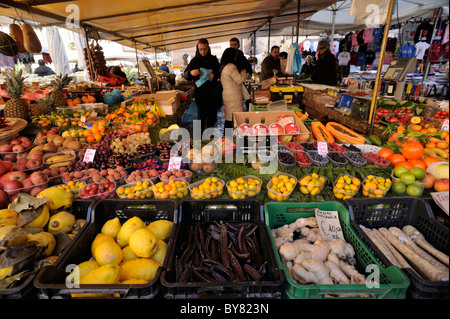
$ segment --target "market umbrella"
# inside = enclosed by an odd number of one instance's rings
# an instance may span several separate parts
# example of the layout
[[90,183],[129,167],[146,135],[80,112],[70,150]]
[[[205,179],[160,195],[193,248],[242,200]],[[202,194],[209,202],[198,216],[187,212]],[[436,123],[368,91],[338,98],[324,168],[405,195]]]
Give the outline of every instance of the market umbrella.
[[50,27],[45,27],[45,31],[47,46],[54,66],[54,70],[56,74],[62,73],[63,74],[67,74],[71,73],[68,57],[61,37],[57,26],[52,26]]

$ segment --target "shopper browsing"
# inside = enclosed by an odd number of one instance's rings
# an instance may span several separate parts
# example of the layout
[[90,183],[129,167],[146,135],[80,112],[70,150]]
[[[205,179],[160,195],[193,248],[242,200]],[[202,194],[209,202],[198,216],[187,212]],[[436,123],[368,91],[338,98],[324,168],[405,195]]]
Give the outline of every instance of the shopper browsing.
[[237,66],[239,72],[243,70],[247,71],[248,76],[251,76],[252,72],[253,72],[251,64],[248,61],[244,54],[240,49],[240,43],[239,39],[235,38],[231,38],[233,39],[230,39],[230,48],[234,48],[238,51]]
[[219,77],[219,71],[220,65],[217,57],[212,55],[210,51],[209,43],[207,39],[200,39],[197,44],[196,49],[196,54],[185,69],[184,75],[187,80],[195,82],[195,100],[197,104],[199,117],[201,121],[201,126],[203,130],[209,127],[214,127],[217,119],[217,110],[219,106],[221,98],[219,95],[220,90],[218,89],[220,84],[218,81]]
[[55,73],[50,67],[46,66],[44,59],[39,59],[38,62],[39,66],[35,69],[34,73],[38,75],[39,76],[43,76],[55,74]]
[[221,73],[220,80],[223,87],[223,94],[222,92],[225,116],[225,128],[233,128],[233,112],[243,112],[243,95],[242,84],[248,76],[245,70],[238,71],[237,63],[239,56],[239,54],[237,50],[233,48],[227,48],[222,55],[220,71]]
[[314,72],[314,66],[312,63],[312,57],[313,56],[309,55],[305,58],[305,63],[302,65],[301,70],[301,74],[306,74],[304,75],[311,76]]
[[333,86],[337,85],[337,69],[336,60],[335,56],[331,53],[330,48],[329,42],[326,40],[321,40],[318,44],[318,55],[317,64],[314,73],[310,76],[313,83],[326,85]]

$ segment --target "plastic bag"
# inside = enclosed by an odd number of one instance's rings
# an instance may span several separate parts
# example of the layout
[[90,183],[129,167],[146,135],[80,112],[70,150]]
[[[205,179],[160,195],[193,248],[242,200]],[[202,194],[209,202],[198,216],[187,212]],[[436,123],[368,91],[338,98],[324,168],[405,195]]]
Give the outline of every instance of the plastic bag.
[[182,123],[185,124],[189,124],[192,126],[193,121],[197,119],[198,117],[198,108],[196,103],[195,100],[192,100],[188,108],[183,114],[181,118]]

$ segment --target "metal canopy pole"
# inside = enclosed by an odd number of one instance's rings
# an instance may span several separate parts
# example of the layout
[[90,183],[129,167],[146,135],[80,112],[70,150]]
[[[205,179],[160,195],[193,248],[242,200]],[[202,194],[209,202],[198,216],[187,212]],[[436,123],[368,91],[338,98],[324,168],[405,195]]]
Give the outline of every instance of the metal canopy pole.
[[335,27],[335,21],[337,9],[336,8],[336,3],[334,7],[332,6],[333,15],[332,18],[332,27],[330,41],[331,41],[330,45],[332,49],[333,46],[334,39]]
[[296,34],[296,43],[298,43],[299,39],[299,32],[300,16],[300,0],[298,0],[297,7],[297,17]]
[[269,21],[268,37],[268,51],[270,54],[270,45],[271,29],[271,21]]
[[369,131],[372,135],[373,128],[375,111],[377,104],[378,94],[383,64],[382,60],[383,61],[387,43],[392,16],[396,1],[397,0],[390,0],[388,10],[382,42],[378,65],[376,78],[373,91],[370,110],[369,117],[368,121],[370,126]]
[[136,41],[134,42],[135,46],[136,61],[138,73],[138,77],[140,77],[140,72],[139,61],[138,56],[137,45]]

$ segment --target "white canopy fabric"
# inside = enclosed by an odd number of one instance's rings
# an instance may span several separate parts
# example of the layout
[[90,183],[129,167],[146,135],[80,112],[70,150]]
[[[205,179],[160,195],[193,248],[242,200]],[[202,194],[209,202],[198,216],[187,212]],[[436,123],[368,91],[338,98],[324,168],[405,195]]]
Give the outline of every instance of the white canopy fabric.
[[53,67],[54,65],[54,70],[56,74],[67,74],[71,73],[67,53],[63,42],[59,32],[59,28],[54,26],[44,28],[45,32],[44,32],[49,53],[52,59]]

